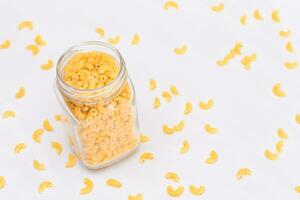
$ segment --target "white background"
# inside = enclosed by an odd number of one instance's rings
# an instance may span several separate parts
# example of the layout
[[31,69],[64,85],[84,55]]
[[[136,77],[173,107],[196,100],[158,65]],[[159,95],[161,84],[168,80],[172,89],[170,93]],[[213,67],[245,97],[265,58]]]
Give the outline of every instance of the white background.
[[[59,0],[45,1],[12,1],[0,0],[0,41],[10,39],[12,43],[11,47],[0,52],[1,77],[0,82],[0,112],[10,109],[16,110],[16,118],[8,120],[0,120],[0,175],[6,178],[6,187],[0,191],[0,199],[28,200],[33,199],[126,199],[129,194],[142,193],[145,200],[156,199],[172,199],[165,191],[167,185],[176,185],[164,179],[165,172],[176,171],[182,179],[180,185],[185,186],[185,193],[177,199],[207,199],[211,200],[228,199],[236,200],[299,199],[300,195],[294,191],[294,187],[300,184],[300,163],[299,159],[300,141],[300,126],[296,124],[294,118],[296,113],[300,113],[300,73],[298,69],[288,71],[282,64],[288,60],[298,59],[300,46],[300,3],[296,0],[247,0],[224,0],[225,10],[220,13],[214,13],[209,8],[220,1],[178,0],[179,10],[163,10],[164,0],[149,0],[145,1],[133,0],[122,1],[112,0],[63,1]],[[65,50],[76,43],[89,40],[106,40],[120,34],[121,40],[117,47],[125,58],[128,70],[136,88],[140,125],[140,130],[151,137],[151,141],[141,145],[137,152],[127,159],[111,167],[96,171],[87,170],[81,163],[70,169],[63,168],[70,150],[60,124],[54,121],[53,116],[59,112],[59,106],[53,91],[53,81],[55,77],[55,69],[48,71],[40,71],[40,65],[51,59],[56,61]],[[218,67],[215,62],[224,56],[236,42],[244,42],[243,53],[247,55],[255,52],[258,56],[250,71],[246,71],[240,63],[241,57],[235,59],[225,68]],[[285,143],[284,151],[277,161],[269,161],[264,156],[265,148],[273,149],[278,139],[275,132],[281,127],[289,133],[289,138]],[[153,110],[152,106],[153,98],[160,95],[163,90],[168,90],[171,84],[175,84],[182,95],[173,98],[171,103],[162,103],[161,109]],[[36,34],[41,34],[48,43],[37,56],[33,57],[24,47],[32,42]],[[45,118],[49,118],[56,131],[43,134],[41,145],[34,142],[31,137],[34,130],[41,127]],[[165,135],[161,129],[163,123],[174,124],[181,120],[186,120],[186,126],[183,132],[170,136]],[[292,29],[291,39],[295,48],[295,54],[288,54],[283,47],[289,39],[280,38],[277,33],[282,29]],[[86,176],[94,181],[94,191],[86,196],[80,196],[79,191],[84,186],[82,181]],[[192,196],[188,190],[190,184],[206,186],[206,193],[200,197]],[[210,111],[203,111],[198,108],[198,101],[213,98],[216,106]],[[213,148],[219,153],[219,161],[210,167],[203,162]],[[244,167],[250,168],[254,174],[238,182],[235,177],[237,170]],[[280,99],[272,94],[272,87],[279,81],[288,97]],[[34,23],[34,31],[17,31],[18,23],[27,19]],[[156,158],[142,165],[138,161],[139,154],[147,151],[153,152]],[[121,189],[108,188],[105,183],[107,178],[117,178],[124,184]],[[41,194],[37,191],[39,183],[45,180],[52,180],[55,186]],[[219,133],[214,136],[204,133],[203,125],[208,122],[219,128]],[[12,151],[17,142],[25,142],[28,146],[26,150],[16,157]],[[53,140],[61,142],[64,148],[62,155],[58,156],[50,145]],[[190,140],[191,150],[185,155],[179,154],[181,144],[184,139]],[[35,170],[32,165],[34,158],[46,164],[48,170],[40,172]],[[272,22],[270,16],[273,9],[279,9],[282,21],[279,25]],[[187,54],[179,56],[174,54],[173,49],[184,44],[189,45]],[[28,92],[22,100],[15,100],[14,95],[20,86],[24,86]],[[187,116],[182,115],[185,101],[191,101],[194,106],[193,112]],[[148,88],[148,82],[151,77],[158,81],[158,89],[151,93]],[[141,36],[141,43],[136,46],[130,45],[131,38],[136,32]],[[251,12],[259,8],[264,18],[261,22],[254,19]],[[96,27],[103,27],[106,32],[105,38],[101,39],[95,32]],[[248,14],[248,24],[243,27],[238,20],[242,14]]]

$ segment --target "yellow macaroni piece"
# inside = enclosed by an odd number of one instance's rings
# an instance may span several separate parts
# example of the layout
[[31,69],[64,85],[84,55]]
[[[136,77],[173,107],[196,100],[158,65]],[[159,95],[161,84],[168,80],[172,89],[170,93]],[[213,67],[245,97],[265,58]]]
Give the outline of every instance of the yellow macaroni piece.
[[154,110],[155,109],[159,108],[161,104],[160,99],[159,97],[155,97],[154,99],[153,106]]
[[299,124],[300,124],[300,114],[296,114],[295,119],[296,123]]
[[167,172],[164,177],[168,180],[171,180],[175,182],[179,183],[180,179],[178,175],[174,172]]
[[174,49],[175,54],[180,55],[182,55],[186,53],[188,49],[188,46],[186,45],[181,45],[183,46]]
[[33,163],[34,168],[39,171],[42,171],[46,169],[46,168],[45,164],[40,163],[38,160],[34,160]]
[[139,192],[136,196],[132,195],[130,195],[128,196],[128,200],[143,200],[143,195],[140,193]]
[[48,70],[52,68],[54,64],[52,60],[50,58],[46,64],[42,64],[40,68],[43,70]]
[[21,22],[18,27],[19,30],[21,30],[25,28],[29,29],[30,30],[34,29],[33,28],[33,23],[30,21],[26,20],[26,21]]
[[293,53],[294,52],[294,48],[292,43],[290,42],[292,41],[288,41],[286,44],[285,49],[286,47],[286,49],[289,53]]
[[157,84],[156,80],[152,79],[150,79],[149,84],[149,89],[151,90],[155,90],[157,86]]
[[221,3],[217,5],[214,5],[210,7],[212,11],[216,12],[220,12],[224,10],[224,6],[225,7],[223,3]]
[[116,36],[114,37],[115,38],[111,37],[108,39],[108,43],[113,44],[111,45],[116,45],[120,42],[121,38],[120,36]]
[[278,153],[282,153],[284,144],[284,142],[285,141],[281,140],[277,142],[276,145],[276,150]]
[[150,137],[146,135],[142,134],[140,136],[140,141],[141,143],[145,143],[149,141],[150,139]]
[[191,185],[190,184],[189,189],[191,193],[192,194],[198,196],[200,196],[204,194],[206,189],[205,186],[202,185],[202,186],[197,187],[193,185]]
[[185,126],[185,121],[181,120],[183,121],[181,121],[176,125],[173,126],[173,131],[180,132],[178,131],[182,131]]
[[50,132],[53,131],[53,128],[48,119],[46,119],[45,121],[44,119],[43,126],[45,130]]
[[200,101],[199,105],[200,109],[204,110],[208,110],[212,108],[214,104],[214,103],[213,99],[209,99],[207,102],[201,101]]
[[279,10],[273,10],[271,16],[272,20],[277,23],[279,23],[281,21],[280,17]]
[[39,193],[42,193],[47,189],[53,188],[53,183],[50,181],[45,181],[41,183],[40,184],[38,189]]
[[77,162],[77,159],[75,155],[71,153],[69,153],[67,162],[65,164],[66,169],[67,168],[71,168],[75,166]]
[[290,37],[291,35],[291,31],[289,30],[280,30],[279,32],[279,36],[283,37],[284,38]]
[[294,188],[297,193],[300,193],[300,186],[295,186],[295,188]]
[[265,157],[270,160],[277,160],[279,157],[278,153],[274,152],[276,153],[272,153],[269,149],[266,149],[265,152]]
[[20,98],[24,97],[24,96],[26,92],[25,88],[24,87],[20,87],[18,91],[15,95],[16,100],[17,99],[21,99]]
[[185,105],[184,112],[185,115],[190,114],[192,112],[192,108],[193,108],[191,103],[189,102],[188,101]]
[[254,18],[257,20],[263,20],[263,18],[261,14],[259,9],[256,9],[253,13]]
[[179,8],[178,4],[174,1],[167,1],[166,3],[165,1],[164,8],[166,10],[170,9],[168,8],[173,8],[177,10],[179,10]]
[[122,186],[121,182],[119,180],[115,179],[108,179],[106,182],[107,185],[113,187],[117,188],[121,188]]
[[85,195],[89,193],[93,190],[94,185],[92,180],[88,178],[84,178],[83,182],[85,186],[86,187],[83,187],[80,191],[80,195]]
[[230,52],[226,54],[223,59],[218,60],[217,63],[218,66],[223,67],[228,64],[230,60],[231,60],[236,57],[234,56],[241,55],[241,50],[243,46],[244,45],[240,42],[238,43],[236,43],[233,48],[229,51]]
[[207,123],[204,125],[204,127],[205,131],[210,134],[216,134],[218,131],[218,129]]
[[188,141],[186,140],[184,140],[181,147],[180,152],[182,154],[184,154],[188,152],[190,148],[190,145]]
[[164,124],[162,128],[164,133],[168,135],[172,135],[174,133],[174,129],[169,127],[167,126],[169,125]]
[[180,186],[175,189],[171,186],[167,186],[167,187],[166,189],[168,194],[172,197],[177,197],[181,196],[184,191],[184,187],[182,186]]
[[241,170],[240,168],[236,174],[236,178],[239,180],[243,179],[244,176],[248,176],[252,175],[252,171],[250,169],[246,168],[241,168]]
[[37,45],[40,46],[44,46],[48,43],[45,41],[44,41],[41,35],[37,35],[34,40]]
[[288,134],[281,128],[279,128],[277,132],[278,137],[282,139],[288,139]]
[[166,102],[170,102],[172,98],[170,93],[166,91],[163,91],[162,94],[163,99],[164,98]]
[[58,121],[62,121],[62,116],[60,114],[56,114],[54,117],[55,120]]
[[240,19],[240,23],[245,26],[247,23],[247,15],[242,15]]
[[288,62],[288,61],[284,63],[284,66],[288,69],[296,69],[297,68],[299,64],[298,65],[298,61]]
[[281,90],[281,85],[279,83],[275,83],[277,84],[274,84],[272,91],[275,96],[280,97],[285,97],[286,95],[286,93],[285,92]]
[[17,154],[21,153],[21,151],[25,150],[27,146],[26,145],[25,143],[19,143],[17,144],[16,144],[14,149],[14,153]]
[[140,38],[139,34],[134,34],[134,35],[131,41],[131,45],[135,45],[139,44],[141,39]]
[[141,153],[139,160],[139,161],[142,165],[146,160],[153,160],[154,158],[154,154],[150,152],[146,152],[142,154]]
[[51,144],[51,146],[54,150],[55,149],[56,152],[59,156],[61,154],[63,149],[62,150],[62,145],[60,143],[53,141]]
[[105,36],[105,32],[104,28],[100,27],[96,28],[96,34],[97,32],[99,36],[103,38]]
[[3,119],[14,118],[16,116],[15,112],[11,110],[6,110],[8,111],[4,111],[2,115]]
[[218,158],[218,155],[216,151],[212,150],[210,153],[209,157],[207,159],[206,157],[205,163],[208,164],[215,164],[213,163],[217,162]]
[[244,69],[249,70],[251,67],[251,63],[255,61],[256,61],[256,54],[254,53],[255,54],[244,56],[243,59],[242,58],[241,62],[244,67]]
[[178,94],[179,96],[179,92],[177,88],[173,85],[171,85],[170,90],[170,91],[172,94],[177,96]]
[[27,50],[31,51],[32,55],[37,55],[39,52],[39,47],[35,45],[31,44],[29,45],[27,45],[26,48]]
[[3,41],[0,45],[0,49],[5,49],[9,48],[11,44],[10,40],[7,40]]
[[6,182],[4,177],[2,176],[0,176],[0,189],[3,189],[5,186]]
[[42,129],[38,129],[36,130],[35,130],[32,136],[33,140],[38,143],[42,143],[41,142],[40,136],[44,133],[44,130]]

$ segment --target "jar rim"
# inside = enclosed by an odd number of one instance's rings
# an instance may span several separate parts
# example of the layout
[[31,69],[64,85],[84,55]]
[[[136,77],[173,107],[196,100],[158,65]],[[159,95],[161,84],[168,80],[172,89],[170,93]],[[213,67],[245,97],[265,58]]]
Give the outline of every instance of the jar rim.
[[[121,54],[118,49],[117,49],[113,46],[105,42],[97,41],[86,41],[74,45],[72,46],[63,53],[60,57],[57,62],[56,69],[56,76],[59,83],[63,88],[63,89],[68,91],[69,93],[69,90],[73,90],[76,92],[94,92],[102,90],[106,88],[112,87],[123,79],[126,73],[125,62]],[[113,51],[117,56],[119,60],[120,64],[120,69],[115,79],[114,79],[110,82],[107,84],[100,87],[95,88],[91,89],[86,89],[76,88],[69,84],[68,84],[62,79],[60,71],[65,58],[69,56],[68,54],[73,52],[77,49],[81,47],[85,47],[86,46],[101,46],[109,49]],[[71,54],[72,57],[75,54]]]

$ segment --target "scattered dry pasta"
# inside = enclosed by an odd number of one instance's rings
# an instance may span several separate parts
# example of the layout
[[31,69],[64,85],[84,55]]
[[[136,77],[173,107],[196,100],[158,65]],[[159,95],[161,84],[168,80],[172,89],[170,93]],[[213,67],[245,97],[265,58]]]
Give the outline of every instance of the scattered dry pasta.
[[48,70],[52,68],[53,68],[54,63],[53,62],[50,58],[46,64],[42,64],[40,68],[43,70]]
[[9,48],[11,44],[10,40],[7,40],[3,41],[0,45],[0,49],[5,49]]
[[13,118],[16,116],[15,112],[11,110],[6,110],[8,111],[4,111],[2,115],[3,120],[4,119]]
[[159,97],[155,97],[154,99],[153,106],[154,109],[158,109],[160,107],[161,103],[160,98]]
[[38,192],[41,193],[42,193],[47,189],[53,188],[54,185],[53,184],[51,181],[44,181],[41,183],[40,184],[38,188]]
[[210,134],[214,134],[218,133],[218,128],[214,127],[210,124],[206,123],[204,126],[204,131],[205,129],[206,133]]
[[83,182],[85,186],[86,187],[83,187],[80,191],[80,195],[85,195],[90,193],[93,189],[94,185],[92,180],[88,178],[84,178]]
[[19,99],[25,96],[26,91],[24,87],[20,87],[18,91],[15,95],[15,98],[18,99]]
[[204,194],[206,189],[205,186],[201,185],[202,186],[197,187],[193,185],[191,185],[190,184],[189,189],[191,193],[192,194],[198,196],[200,196]]
[[14,149],[14,153],[17,154],[21,153],[22,150],[23,152],[26,148],[27,147],[25,143],[19,143],[17,144],[16,144]]
[[113,44],[111,45],[116,45],[120,42],[121,38],[120,36],[114,36],[116,37],[112,37],[108,38],[108,43]]
[[190,114],[192,111],[193,106],[192,105],[190,102],[186,102],[185,105],[184,111],[184,115]]
[[217,5],[214,5],[210,7],[212,11],[216,12],[220,12],[224,10],[224,6],[225,7],[223,3],[221,3]]
[[167,172],[164,177],[168,180],[171,180],[175,182],[179,183],[180,179],[178,175],[174,172]]
[[253,15],[256,20],[263,20],[263,18],[261,14],[259,9],[255,9],[257,10],[254,10]]
[[104,28],[100,27],[96,28],[96,34],[97,32],[99,36],[103,38],[105,36],[105,32]]
[[150,152],[147,152],[143,153],[140,155],[139,161],[142,165],[146,160],[153,160],[154,158],[154,154]]
[[180,152],[182,154],[184,154],[188,152],[190,148],[190,145],[189,141],[185,140],[184,140],[181,147]]
[[30,30],[34,29],[33,28],[33,23],[30,21],[26,20],[22,22],[21,22],[18,27],[19,30],[25,29],[26,28]]
[[51,141],[51,147],[55,150],[58,155],[60,155],[61,154],[63,149],[61,144],[58,142],[53,141],[52,143]]
[[208,164],[212,164],[216,163],[218,159],[218,155],[216,151],[213,150],[212,149],[208,158],[206,158],[205,163]]
[[34,160],[33,163],[34,168],[39,171],[42,171],[46,169],[46,168],[45,164],[40,163],[38,160]]
[[248,176],[252,175],[252,171],[248,168],[242,168],[238,170],[236,174],[236,178],[239,180],[243,179],[245,177],[243,176]]
[[279,10],[273,10],[271,16],[271,17],[273,21],[273,22],[278,23],[281,21],[280,17]]
[[47,43],[45,40],[44,41],[41,35],[37,35],[34,40],[37,45],[40,46],[45,46]]
[[141,39],[139,35],[140,34],[134,34],[132,40],[131,41],[131,45],[136,45],[140,43]]
[[285,92],[281,90],[281,84],[279,83],[277,83],[273,85],[272,91],[275,96],[280,97],[286,97],[286,93]]
[[26,48],[27,50],[31,51],[32,55],[37,55],[39,52],[39,47],[33,44],[29,44],[31,45],[27,45]]
[[119,180],[115,179],[108,179],[106,182],[107,186],[110,186],[116,188],[121,188],[122,186],[121,182]]
[[168,194],[172,197],[177,197],[181,196],[184,191],[184,187],[183,186],[179,186],[175,189],[171,186],[167,186],[167,187],[166,189]]
[[77,159],[75,155],[71,153],[69,153],[67,162],[65,164],[66,169],[67,168],[71,168],[75,166],[77,162]]
[[288,134],[281,128],[279,128],[277,132],[278,137],[282,139],[288,139]]
[[45,121],[44,119],[43,126],[45,130],[50,132],[53,131],[53,128],[48,119],[46,119]]
[[3,189],[5,187],[6,181],[4,177],[2,176],[0,176],[0,189]]
[[199,105],[200,109],[204,110],[208,110],[212,108],[214,104],[214,103],[213,99],[209,99],[207,102],[201,101],[200,101]]
[[180,55],[182,55],[186,53],[188,49],[188,46],[186,45],[181,45],[183,46],[174,49],[175,54]]
[[270,160],[277,160],[279,157],[278,153],[274,152],[276,153],[272,153],[269,149],[266,149],[264,155],[265,153],[265,157]]
[[42,129],[39,129],[35,130],[32,136],[32,138],[35,142],[40,143],[41,143],[41,138],[40,137],[44,132],[44,130]]
[[179,10],[179,8],[178,4],[174,1],[167,1],[166,3],[165,1],[164,8],[166,10],[170,9],[168,8],[173,8],[177,10]]
[[290,69],[296,69],[297,68],[299,64],[298,65],[298,61],[294,61],[290,62],[288,61],[284,63],[285,68]]

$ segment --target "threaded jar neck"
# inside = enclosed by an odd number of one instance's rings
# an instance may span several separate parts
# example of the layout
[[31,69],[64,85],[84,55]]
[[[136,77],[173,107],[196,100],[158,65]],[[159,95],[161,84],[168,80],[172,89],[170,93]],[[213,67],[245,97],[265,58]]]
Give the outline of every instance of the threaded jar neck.
[[[100,101],[104,100],[114,95],[121,88],[123,84],[126,79],[127,75],[124,59],[120,53],[116,48],[109,44],[103,42],[97,41],[88,41],[73,46],[66,51],[59,59],[57,65],[56,72],[56,76],[57,86],[59,90],[62,94],[75,101],[81,101],[87,103],[96,103]],[[71,58],[79,53],[91,52],[89,51],[96,51],[106,53],[113,57],[120,68],[118,74],[115,79],[114,79],[106,85],[93,89],[84,89],[76,88],[70,85],[64,81],[63,76],[63,70],[66,65]]]

